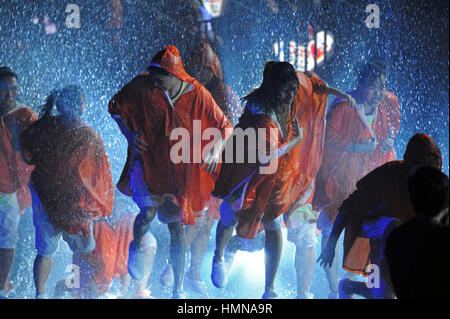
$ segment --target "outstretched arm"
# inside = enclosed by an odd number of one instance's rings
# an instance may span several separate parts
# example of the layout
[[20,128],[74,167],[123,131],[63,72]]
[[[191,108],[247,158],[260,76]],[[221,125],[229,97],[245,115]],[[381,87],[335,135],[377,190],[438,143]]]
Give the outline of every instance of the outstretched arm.
[[330,236],[317,261],[323,268],[327,268],[331,267],[334,259],[335,251],[336,246],[339,238],[347,222],[347,218],[348,214],[345,210],[340,210],[338,215],[334,223]]
[[356,107],[356,103],[352,96],[349,94],[338,89],[327,85],[326,88],[326,94],[329,95],[334,95],[339,98],[344,99],[349,101],[349,106],[354,108]]

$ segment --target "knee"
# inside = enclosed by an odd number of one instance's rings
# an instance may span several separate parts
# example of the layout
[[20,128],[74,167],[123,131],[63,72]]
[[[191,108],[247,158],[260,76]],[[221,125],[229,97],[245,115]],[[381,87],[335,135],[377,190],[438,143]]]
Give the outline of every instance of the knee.
[[156,207],[148,207],[141,209],[140,217],[143,223],[146,224],[150,223],[155,217],[156,215],[157,210]]

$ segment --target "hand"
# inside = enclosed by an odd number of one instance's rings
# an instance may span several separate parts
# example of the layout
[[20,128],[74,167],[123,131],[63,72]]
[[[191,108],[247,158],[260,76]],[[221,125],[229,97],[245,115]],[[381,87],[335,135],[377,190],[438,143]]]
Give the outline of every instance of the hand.
[[382,140],[380,144],[382,152],[385,154],[393,148],[395,140],[393,137],[386,137],[386,138]]
[[321,267],[325,268],[329,268],[332,266],[335,255],[335,248],[331,242],[330,244],[330,240],[328,240],[317,261]]
[[142,133],[136,131],[132,131],[127,138],[132,153],[136,155],[140,155],[144,152],[147,151],[148,145],[148,144],[139,137],[142,136]]
[[212,174],[216,172],[217,170],[218,165],[220,157],[220,153],[218,152],[214,152],[214,147],[210,152],[210,153],[206,155],[201,164],[201,166],[207,173]]
[[372,138],[367,141],[362,143],[356,144],[354,146],[354,152],[361,153],[371,153],[375,150],[377,146],[377,142],[376,138]]

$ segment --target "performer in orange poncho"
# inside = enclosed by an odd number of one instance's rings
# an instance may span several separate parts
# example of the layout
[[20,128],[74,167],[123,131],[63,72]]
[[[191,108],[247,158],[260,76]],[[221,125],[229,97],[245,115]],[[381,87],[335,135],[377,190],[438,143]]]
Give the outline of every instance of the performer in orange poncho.
[[[297,118],[303,130],[303,140],[290,151],[286,156],[293,164],[294,169],[291,173],[291,182],[284,185],[284,192],[292,204],[284,215],[285,224],[288,230],[288,240],[296,245],[294,266],[296,270],[297,280],[297,298],[304,299],[313,297],[309,290],[315,263],[315,245],[317,241],[317,231],[316,227],[317,213],[312,209],[311,204],[314,188],[314,179],[321,163],[324,136],[326,107],[327,96],[331,94],[349,100],[354,103],[349,95],[339,90],[329,86],[315,74],[311,72],[296,72],[300,85],[295,100],[295,107],[298,111]],[[253,240],[244,240],[236,235],[231,239],[226,248],[224,258],[228,269],[230,268],[235,254],[237,250],[254,251],[262,249],[265,241],[260,238]]]
[[29,108],[17,102],[18,90],[18,77],[10,68],[3,66],[0,69],[0,298],[4,297],[11,284],[6,282],[13,263],[15,248],[19,237],[18,232],[20,213],[24,211],[25,207],[31,206],[31,198],[27,187],[31,172],[33,168],[22,161],[20,138],[21,132],[37,119],[37,114]]
[[379,282],[375,282],[373,288],[368,288],[365,283],[345,279],[340,282],[340,298],[347,298],[356,293],[367,298],[380,298],[385,299],[394,297],[385,258],[384,250],[387,237],[393,229],[415,217],[415,213],[410,200],[408,190],[408,179],[420,166],[429,166],[442,169],[442,160],[441,153],[436,143],[427,134],[417,134],[412,137],[407,146],[404,156],[404,161],[391,161],[374,170],[357,182],[356,189],[342,204],[328,240],[319,258],[319,262],[325,267],[331,266],[333,262],[336,243],[341,233],[345,228],[343,266],[345,270],[368,276],[372,271],[376,271],[379,276]]
[[[231,87],[224,83],[222,73],[222,67],[218,57],[212,49],[210,43],[203,42],[190,53],[185,65],[186,70],[196,78],[211,94],[214,100],[233,124],[236,124],[243,109],[236,94]],[[208,290],[205,284],[201,279],[201,268],[205,254],[209,244],[211,231],[215,221],[219,219],[219,208],[222,200],[212,196],[206,208],[197,219],[196,225],[190,226],[186,229],[186,244],[190,252],[190,263],[184,282],[185,286],[204,298],[209,296]],[[172,264],[168,263],[161,276],[161,283],[166,286],[171,286],[170,278],[173,278]]]
[[[314,208],[321,211],[317,224],[322,233],[322,246],[326,243],[328,238],[339,207],[347,196],[355,189],[357,181],[375,168],[396,158],[393,147],[400,124],[400,114],[397,97],[392,93],[386,90],[386,65],[379,59],[374,59],[361,67],[358,80],[358,88],[350,93],[356,101],[358,108],[349,107],[348,103],[339,99],[335,100],[332,104],[326,118],[326,127],[324,151],[321,167],[316,179],[316,188],[313,201]],[[337,266],[326,269],[330,290],[329,298],[337,298],[338,281]]]
[[[232,124],[204,87],[185,72],[177,49],[173,46],[168,46],[153,57],[148,69],[149,73],[138,76],[118,92],[109,103],[109,111],[118,124],[129,144],[127,161],[118,185],[120,191],[132,197],[141,210],[134,224],[134,238],[130,245],[128,266],[130,275],[136,279],[141,279],[143,272],[143,255],[140,242],[149,224],[158,212],[158,217],[163,223],[167,223],[171,235],[170,262],[173,266],[175,275],[173,294],[174,299],[185,297],[182,288],[185,259],[185,244],[183,224],[192,225],[196,224],[196,214],[205,208],[209,200],[218,174],[220,154],[228,136],[232,134]],[[207,129],[213,129],[221,134],[212,141],[201,138],[210,136]],[[202,161],[202,153],[211,143],[215,145]]]
[[[26,162],[35,165],[30,182],[30,189],[32,194],[33,218],[36,231],[36,243],[37,255],[34,265],[34,276],[38,298],[45,298],[45,285],[51,270],[52,262],[52,256],[56,253],[61,236],[68,244],[72,251],[86,253],[93,250],[95,246],[93,234],[93,219],[109,216],[112,211],[114,192],[109,162],[100,135],[80,120],[84,110],[84,95],[79,87],[71,85],[59,91],[53,92],[47,100],[42,117],[21,134],[21,142],[23,146],[23,156]],[[61,115],[57,116],[50,115],[55,104]]]
[[[223,258],[224,249],[232,234],[235,226],[239,237],[253,238],[263,224],[266,236],[266,283],[263,298],[275,298],[274,282],[282,250],[282,240],[281,231],[282,215],[289,207],[290,203],[284,190],[284,185],[291,182],[292,165],[286,157],[278,159],[289,151],[302,140],[301,128],[296,119],[297,111],[293,102],[299,83],[294,69],[291,64],[284,62],[266,62],[261,86],[245,97],[247,105],[229,142],[222,157],[223,166],[213,194],[214,196],[224,199],[220,209],[220,219],[216,232],[216,248],[213,261],[212,280],[215,286],[221,288],[226,285],[227,279]],[[228,158],[231,150],[232,161]],[[253,133],[255,138],[247,137]]]

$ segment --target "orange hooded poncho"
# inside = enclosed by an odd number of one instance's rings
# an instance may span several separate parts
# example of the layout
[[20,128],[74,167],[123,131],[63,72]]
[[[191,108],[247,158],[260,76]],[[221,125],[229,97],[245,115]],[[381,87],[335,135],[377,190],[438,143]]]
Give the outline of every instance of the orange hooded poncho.
[[[303,126],[304,139],[288,153],[277,160],[278,164],[277,171],[273,174],[263,175],[259,173],[258,163],[224,163],[216,188],[213,194],[219,197],[225,197],[232,193],[245,178],[249,179],[242,208],[236,212],[239,222],[236,229],[239,236],[252,239],[262,228],[261,222],[270,221],[285,213],[289,208],[309,187],[313,178],[309,179],[306,172],[314,171],[314,165],[318,165],[309,160],[304,160],[308,156],[302,157],[301,151],[308,147],[313,152],[321,148],[321,141],[313,137],[318,133],[314,130],[321,127],[313,123],[309,124],[305,123],[312,117],[323,112],[326,106],[326,97],[325,82],[315,76],[309,77],[301,73],[297,73],[300,83],[299,90],[295,100],[293,116],[298,118],[301,123],[311,130],[313,136],[309,136]],[[254,114],[246,108],[236,127],[245,131],[246,128],[266,128],[267,133],[272,128],[276,128],[278,132],[278,140],[274,140],[268,133],[266,139],[266,154],[269,150],[269,145],[275,148],[280,148],[293,138],[293,132],[292,121],[288,126],[288,136],[283,137],[276,124],[267,114]],[[249,150],[246,144],[245,153],[247,159]],[[304,170],[300,169],[302,164],[308,165]]]
[[133,226],[136,215],[129,213],[122,213],[118,221],[111,224],[105,220],[95,221],[93,231],[96,244],[95,250],[87,254],[76,256],[83,260],[77,260],[81,268],[81,272],[90,272],[86,282],[81,283],[82,288],[87,287],[92,280],[97,284],[98,295],[102,295],[108,292],[113,279],[119,277],[128,273],[127,266],[129,245],[133,238]]
[[51,222],[59,228],[67,232],[78,235],[89,236],[89,226],[92,218],[108,217],[112,212],[114,197],[114,187],[109,162],[100,135],[90,127],[83,124],[77,127],[68,128],[63,126],[59,118],[51,117],[36,123],[23,133],[21,137],[23,150],[35,167],[31,177],[31,184],[36,191]]
[[436,143],[426,134],[416,134],[410,141],[404,155],[404,161],[391,161],[377,168],[357,182],[356,189],[343,203],[339,209],[348,212],[348,220],[345,226],[344,249],[343,268],[349,271],[367,275],[366,266],[370,264],[370,253],[371,247],[369,238],[359,237],[364,221],[374,220],[383,216],[397,218],[403,223],[416,216],[410,200],[407,184],[411,166],[426,155],[431,153],[436,159],[436,165],[440,170],[442,166],[441,153]]
[[[325,117],[327,106],[326,84],[315,73],[309,72],[306,73],[296,72],[300,83],[300,87],[295,99],[296,106],[298,110],[297,118],[303,129],[303,140],[287,155],[298,160],[294,167],[295,175],[293,179],[293,185],[290,186],[292,199],[293,201],[304,195],[314,181],[314,179],[320,167],[322,159],[325,130]],[[306,203],[311,203],[314,192],[314,184],[313,188],[307,199]],[[290,208],[290,214],[300,207],[300,204],[296,204]]]
[[[375,168],[389,161],[395,160],[396,155],[393,149],[383,154],[379,143],[373,153],[347,153],[346,149],[349,143],[361,143],[371,139],[371,132],[363,123],[357,111],[349,106],[347,101],[335,99],[326,118],[326,127],[325,140],[322,163],[316,178],[316,187],[313,205],[316,210],[323,209],[333,223],[338,213],[338,208],[346,197],[355,189],[357,181]],[[377,108],[371,127],[378,142],[393,133],[395,137],[400,127],[400,113],[397,96],[387,90],[385,97]]]
[[[167,193],[175,196],[181,209],[180,219],[182,223],[191,225],[195,224],[196,212],[202,211],[209,201],[218,173],[211,175],[201,168],[201,151],[212,140],[202,140],[198,143],[194,137],[194,120],[200,121],[201,127],[199,132],[201,137],[207,128],[216,128],[221,130],[223,140],[232,134],[232,125],[210,94],[203,86],[185,72],[177,49],[173,46],[168,46],[160,64],[167,71],[182,80],[190,84],[173,107],[167,98],[164,92],[154,86],[148,74],[139,75],[117,93],[109,103],[109,114],[120,116],[129,129],[141,132],[143,140],[149,145],[147,150],[141,157],[145,180],[151,193],[161,196]],[[190,154],[190,163],[174,163],[171,158],[171,148],[180,141],[170,139],[171,133],[178,128],[182,128],[189,133],[189,144],[184,143]],[[126,195],[131,196],[131,190],[129,185],[130,171],[133,159],[128,150],[128,157],[117,188]]]
[[[199,67],[202,68],[208,68],[213,72],[213,77],[205,86],[211,94],[214,100],[223,111],[227,117],[232,123],[236,123],[243,110],[243,108],[235,92],[231,87],[224,83],[222,68],[219,58],[208,42],[202,42],[199,49],[196,47],[194,51],[188,55],[189,57],[186,63],[186,67],[189,71]],[[212,197],[211,198],[208,204],[208,213],[211,218],[220,219],[219,210],[222,200]]]
[[20,209],[22,210],[26,207],[31,206],[31,198],[28,187],[29,178],[34,167],[29,165],[24,162],[20,151],[14,151],[12,144],[12,136],[11,127],[14,123],[22,132],[30,125],[37,120],[38,116],[33,110],[23,105],[17,105],[16,107],[2,116],[0,122],[0,192],[5,193],[12,193],[16,192],[19,202]]

